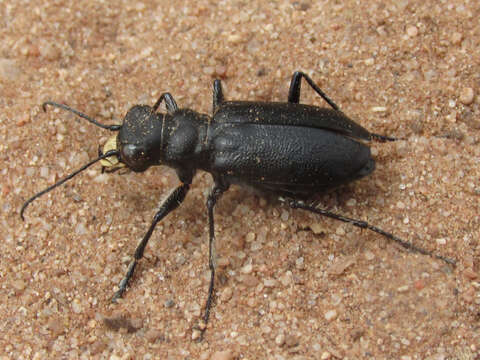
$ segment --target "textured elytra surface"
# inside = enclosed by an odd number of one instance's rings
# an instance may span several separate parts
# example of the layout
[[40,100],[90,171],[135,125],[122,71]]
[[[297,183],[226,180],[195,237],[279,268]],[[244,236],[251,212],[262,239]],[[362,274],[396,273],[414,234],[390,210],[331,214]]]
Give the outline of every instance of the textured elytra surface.
[[[479,286],[479,164],[480,10],[477,2],[454,1],[398,2],[260,2],[256,3],[192,1],[109,4],[88,1],[77,4],[48,1],[35,5],[19,2],[1,4],[0,85],[1,226],[0,353],[8,358],[80,357],[161,358],[367,358],[475,358],[480,350],[478,330]],[[101,174],[98,165],[28,207],[24,224],[17,214],[23,200],[93,158],[111,134],[69,114],[51,109],[44,114],[39,104],[48,99],[63,102],[106,123],[118,123],[133,103],[153,104],[162,92],[170,91],[179,105],[208,113],[211,108],[211,82],[222,77],[226,99],[284,101],[291,75],[296,70],[306,71],[344,112],[372,131],[406,139],[396,143],[372,145],[378,169],[369,177],[319,198],[325,207],[346,215],[363,219],[430,250],[459,260],[457,268],[452,270],[439,261],[405,252],[374,234],[263,200],[254,192],[234,187],[221,199],[215,211],[219,270],[216,304],[203,343],[191,342],[192,330],[202,310],[208,287],[206,195],[212,183],[208,174],[199,173],[183,205],[158,226],[126,296],[118,305],[108,302],[161,199],[178,183],[173,172],[162,167],[142,174]],[[301,101],[308,104],[324,104],[304,83]]]

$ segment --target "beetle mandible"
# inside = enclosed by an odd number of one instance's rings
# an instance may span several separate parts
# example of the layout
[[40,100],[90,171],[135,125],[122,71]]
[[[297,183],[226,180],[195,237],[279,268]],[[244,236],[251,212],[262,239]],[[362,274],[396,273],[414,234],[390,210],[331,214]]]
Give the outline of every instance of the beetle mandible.
[[[47,104],[70,111],[96,125],[118,133],[108,140],[98,157],[58,182],[28,199],[23,205],[20,212],[22,219],[26,207],[38,197],[57,187],[98,161],[105,167],[113,171],[123,166],[136,172],[143,172],[152,166],[165,165],[175,169],[181,184],[170,193],[162,203],[145,235],[136,248],[133,259],[112,300],[120,298],[125,291],[157,223],[181,204],[190,189],[193,177],[198,169],[211,173],[214,183],[206,202],[209,226],[209,268],[211,272],[207,299],[200,328],[203,333],[208,321],[214,295],[215,257],[214,209],[218,200],[231,184],[246,184],[265,192],[273,192],[291,207],[306,210],[376,232],[408,249],[438,258],[453,265],[455,261],[416,246],[366,222],[342,216],[319,208],[304,201],[310,196],[369,175],[376,167],[369,148],[365,143],[371,140],[391,141],[395,138],[372,133],[348,118],[308,75],[297,70],[292,76],[287,102],[225,101],[220,80],[214,80],[212,116],[201,114],[189,109],[180,109],[170,93],[164,92],[153,106],[135,105],[127,112],[122,125],[104,125],[82,113],[67,106],[50,101],[43,103],[44,111]],[[300,104],[300,91],[302,77],[332,108]],[[167,113],[156,112],[163,101],[166,106]]]

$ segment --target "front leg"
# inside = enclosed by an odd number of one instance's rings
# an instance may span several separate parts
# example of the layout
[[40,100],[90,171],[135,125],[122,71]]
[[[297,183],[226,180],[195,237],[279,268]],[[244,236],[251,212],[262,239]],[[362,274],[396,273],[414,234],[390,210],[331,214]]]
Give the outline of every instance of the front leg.
[[146,246],[152,234],[157,223],[172,211],[176,209],[183,201],[190,187],[191,181],[184,183],[175,189],[164,201],[155,215],[151,224],[147,232],[135,250],[134,258],[129,265],[126,274],[119,284],[119,288],[115,293],[111,301],[115,303],[117,299],[121,298],[126,289],[129,281],[133,275],[137,262],[142,258]]
[[165,101],[167,112],[171,115],[177,111],[178,110],[178,106],[173,97],[170,93],[166,92],[167,93],[162,93],[161,95],[152,108],[155,113],[162,102],[163,101]]

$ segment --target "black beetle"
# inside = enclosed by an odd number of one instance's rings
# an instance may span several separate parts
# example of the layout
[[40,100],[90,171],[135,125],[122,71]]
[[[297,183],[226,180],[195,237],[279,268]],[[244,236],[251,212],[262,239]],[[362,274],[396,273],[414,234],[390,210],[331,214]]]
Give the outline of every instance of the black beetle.
[[[287,102],[224,101],[220,79],[213,82],[213,115],[209,116],[187,109],[179,109],[170,93],[163,93],[153,107],[142,105],[133,106],[126,115],[122,125],[104,125],[67,106],[49,101],[43,104],[59,107],[72,112],[98,126],[118,133],[107,142],[98,157],[65,178],[27,200],[22,207],[20,212],[22,219],[25,208],[36,198],[62,184],[97,161],[112,171],[124,166],[136,172],[142,172],[155,165],[166,165],[175,169],[181,183],[162,203],[145,235],[137,247],[132,261],[112,300],[121,297],[157,223],[182,203],[191,185],[196,170],[208,171],[213,177],[214,185],[207,199],[209,226],[209,265],[211,277],[201,330],[205,329],[211,308],[214,290],[215,265],[214,206],[223,193],[233,184],[244,184],[252,186],[260,190],[277,194],[291,207],[303,209],[371,230],[397,242],[407,249],[430,255],[431,253],[365,222],[341,216],[318,208],[303,201],[312,195],[350,182],[370,174],[375,169],[375,163],[365,142],[373,139],[383,141],[396,139],[369,132],[347,117],[338,107],[305,73],[295,72],[292,77]],[[330,105],[331,109],[299,103],[302,77]],[[156,113],[163,100],[166,104],[167,114]],[[453,260],[437,255],[432,255],[453,265]]]

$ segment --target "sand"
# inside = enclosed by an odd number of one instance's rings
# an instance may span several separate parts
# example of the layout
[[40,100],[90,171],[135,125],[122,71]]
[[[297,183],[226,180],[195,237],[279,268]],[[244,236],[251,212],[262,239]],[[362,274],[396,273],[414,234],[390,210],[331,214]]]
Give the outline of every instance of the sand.
[[[0,359],[82,358],[139,359],[475,359],[480,357],[480,97],[480,3],[476,1],[281,1],[277,2],[215,1],[73,2],[48,0],[37,4],[17,1],[1,2],[0,85],[1,226],[0,257]],[[410,253],[376,234],[279,204],[234,185],[219,202],[215,212],[219,271],[216,302],[202,343],[191,340],[206,299],[208,285],[206,196],[213,182],[209,174],[199,172],[183,205],[158,225],[125,296],[117,305],[109,302],[161,199],[179,182],[173,170],[161,166],[143,173],[101,174],[99,164],[29,205],[24,223],[18,215],[23,201],[94,157],[111,134],[61,110],[41,110],[43,100],[63,102],[107,124],[120,123],[127,110],[136,103],[153,104],[161,93],[169,90],[180,106],[210,114],[213,78],[222,78],[226,99],[286,101],[291,74],[297,69],[307,72],[344,112],[371,131],[404,139],[393,143],[372,143],[372,150],[378,165],[373,175],[319,197],[321,207],[367,221],[432,252],[458,260],[456,268],[427,256]],[[328,106],[304,83],[301,102]]]

